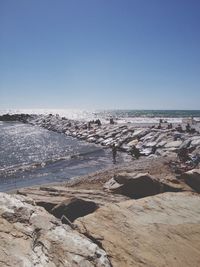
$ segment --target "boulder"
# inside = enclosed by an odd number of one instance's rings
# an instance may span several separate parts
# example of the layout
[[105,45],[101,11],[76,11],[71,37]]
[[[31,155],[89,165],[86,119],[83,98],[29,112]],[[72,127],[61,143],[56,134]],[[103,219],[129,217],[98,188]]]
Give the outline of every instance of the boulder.
[[150,132],[149,131],[148,129],[136,129],[132,135],[132,138],[141,138]]
[[200,145],[200,137],[195,138],[197,139],[192,140],[191,145],[192,146],[196,146]]
[[114,178],[112,178],[106,182],[103,187],[105,190],[108,190],[112,192],[117,191],[118,191],[118,190],[121,186],[122,185],[117,182],[116,181]]
[[171,148],[169,147],[177,148],[181,146],[182,142],[181,140],[176,140],[178,141],[173,141],[165,144],[165,148]]
[[104,189],[113,192],[111,193],[121,194],[135,199],[144,197],[157,194],[168,191],[175,192],[180,191],[182,190],[181,186],[180,186],[176,184],[169,184],[162,182],[157,179],[153,178],[152,176],[147,173],[131,173],[123,172],[115,175],[112,179],[105,183],[104,188]]
[[184,180],[189,186],[197,192],[200,193],[200,169],[193,169],[189,171],[182,174],[180,178]]
[[42,207],[38,207],[34,205],[33,201],[23,196],[15,195],[10,195],[0,192],[0,266],[6,266],[29,267],[33,266],[40,267],[69,267],[82,266],[86,267],[99,266],[110,267],[111,265],[105,251],[92,241],[69,226],[63,224],[53,216],[47,212]]
[[180,149],[186,149],[190,146],[191,140],[189,139],[187,139],[184,141],[183,142],[179,148]]
[[144,143],[144,146],[147,147],[153,147],[157,145],[157,142],[155,141],[151,141],[153,142],[148,142]]
[[157,147],[161,147],[166,146],[164,145],[168,142],[165,140],[161,140],[163,141],[159,141],[157,144]]
[[152,147],[149,147],[145,148],[141,148],[140,150],[140,154],[145,156],[149,156],[153,151]]
[[81,218],[75,221],[81,232],[88,235],[97,242],[105,249],[109,256],[113,267],[131,267],[129,266],[140,267],[152,266],[161,267],[166,266],[179,267],[190,267],[199,266],[200,260],[200,215],[199,211],[200,203],[200,198],[198,194],[193,194],[188,191],[183,193],[166,193],[137,200],[131,200],[115,204],[109,204],[103,207],[99,208],[96,212]]
[[129,173],[123,172],[115,175],[114,174],[113,180],[106,183],[104,187],[105,188],[109,189],[111,192],[120,194],[128,196],[132,198],[138,198],[156,194],[160,192],[159,184],[155,182],[155,183],[151,176],[147,173],[138,173],[140,174],[134,173]]
[[127,144],[129,146],[134,146],[138,144],[138,139],[134,139]]

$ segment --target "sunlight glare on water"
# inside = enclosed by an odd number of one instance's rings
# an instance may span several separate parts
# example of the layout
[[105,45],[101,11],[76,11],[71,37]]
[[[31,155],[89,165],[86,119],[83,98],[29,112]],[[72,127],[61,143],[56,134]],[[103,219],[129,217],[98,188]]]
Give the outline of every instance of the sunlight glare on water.
[[17,181],[18,186],[49,182],[62,181],[70,177],[88,173],[89,172],[95,171],[111,164],[110,151],[106,151],[99,147],[67,136],[63,134],[57,133],[35,126],[14,122],[5,122],[0,124],[0,190],[3,191],[14,188],[13,181]]

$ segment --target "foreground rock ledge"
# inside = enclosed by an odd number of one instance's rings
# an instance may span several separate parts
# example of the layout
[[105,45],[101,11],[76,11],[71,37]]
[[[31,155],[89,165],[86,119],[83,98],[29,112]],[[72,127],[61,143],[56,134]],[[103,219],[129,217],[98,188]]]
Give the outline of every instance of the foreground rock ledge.
[[154,267],[168,266],[173,267],[195,267],[200,266],[200,195],[189,192],[182,192],[180,193],[166,193],[137,200],[130,200],[115,204],[109,204],[99,209],[94,213],[78,219],[75,222],[83,233],[98,241],[110,257],[112,266],[117,267],[143,266]]
[[58,220],[43,209],[34,205],[33,201],[23,196],[15,195],[9,195],[4,193],[0,193],[0,266],[23,267],[59,267],[63,266],[68,267],[90,267],[94,266],[101,267],[101,266],[110,267],[111,265],[107,257],[105,252],[94,243],[79,232],[71,229],[68,225],[62,225]]

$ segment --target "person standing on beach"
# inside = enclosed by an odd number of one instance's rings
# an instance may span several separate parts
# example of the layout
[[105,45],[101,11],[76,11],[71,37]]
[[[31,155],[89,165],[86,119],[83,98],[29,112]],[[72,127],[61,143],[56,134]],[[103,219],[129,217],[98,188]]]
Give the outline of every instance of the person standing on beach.
[[114,165],[116,162],[117,148],[115,144],[115,142],[112,146],[112,150],[113,160]]

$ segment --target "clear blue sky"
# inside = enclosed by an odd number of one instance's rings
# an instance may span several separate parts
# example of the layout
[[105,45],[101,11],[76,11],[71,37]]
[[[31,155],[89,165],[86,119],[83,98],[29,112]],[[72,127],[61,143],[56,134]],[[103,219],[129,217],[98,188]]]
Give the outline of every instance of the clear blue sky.
[[195,0],[0,0],[0,108],[46,108],[123,109],[200,109],[200,0]]

